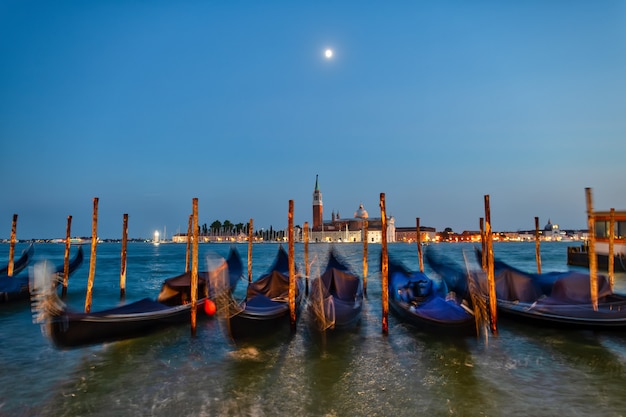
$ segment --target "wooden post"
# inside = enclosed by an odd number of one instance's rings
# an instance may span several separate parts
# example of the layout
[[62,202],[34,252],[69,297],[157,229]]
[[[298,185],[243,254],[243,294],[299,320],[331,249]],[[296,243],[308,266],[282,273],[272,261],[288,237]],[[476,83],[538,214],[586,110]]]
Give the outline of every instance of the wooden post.
[[125,300],[126,288],[126,278],[127,256],[128,218],[128,214],[124,214],[123,217],[122,245],[121,254],[121,259],[120,282],[120,298],[122,301]]
[[589,247],[588,251],[590,276],[590,286],[591,302],[593,307],[597,312],[598,304],[597,271],[597,259],[595,251],[595,221],[592,202],[592,192],[591,188],[585,188],[586,196],[587,215],[589,239]]
[[367,285],[368,263],[368,220],[363,220],[363,291],[365,298],[367,295]]
[[192,337],[196,335],[197,302],[198,294],[198,216],[198,198],[193,198],[192,203],[193,207],[192,214],[192,228],[193,232],[192,253],[191,282],[191,331]]
[[609,232],[609,242],[608,265],[608,270],[609,282],[611,291],[613,291],[614,281],[614,254],[615,222],[615,209],[611,207],[610,211]]
[[380,192],[381,225],[382,243],[381,277],[382,295],[382,331],[384,335],[388,335],[388,313],[389,309],[388,302],[388,260],[387,237],[387,224],[385,202],[385,194]]
[[539,222],[539,218],[535,216],[535,239],[536,253],[537,273],[541,275],[541,262],[540,247],[540,243]]
[[252,260],[253,238],[253,220],[251,217],[250,221],[248,233],[248,254],[247,258],[248,274],[248,280],[250,284],[252,281]]
[[294,247],[294,241],[293,237],[294,223],[293,217],[294,211],[294,200],[289,200],[288,225],[288,240],[289,274],[289,302],[290,316],[291,330],[296,331],[296,305],[295,301],[296,295],[296,281],[295,270]]
[[186,260],[185,273],[186,273],[190,271],[190,263],[191,249],[192,235],[193,231],[192,228],[193,218],[193,214],[189,215],[188,224],[187,238],[186,247]]
[[62,289],[62,299],[66,299],[69,277],[70,250],[71,244],[71,227],[72,217],[70,214],[67,218],[66,233],[65,247],[64,260],[64,271]]
[[418,216],[416,219],[417,244],[418,250],[418,252],[419,268],[422,273],[424,272],[423,257],[421,241],[420,223],[420,219]]
[[96,264],[96,249],[98,237],[97,234],[98,206],[98,196],[93,199],[92,233],[91,249],[90,260],[90,264],[87,288],[87,291],[85,305],[85,312],[88,313],[90,312],[92,303],[92,297],[93,285],[95,276]]
[[489,300],[490,320],[491,330],[492,334],[496,335],[498,334],[497,325],[497,303],[495,281],[493,243],[493,235],[491,226],[490,209],[490,200],[489,195],[484,195],[485,217],[485,230],[487,253],[487,275],[489,291]]
[[479,221],[481,240],[481,267],[483,271],[487,271],[487,263],[486,258],[487,260],[486,247],[486,243],[484,227],[484,219],[482,216]]
[[9,256],[7,274],[9,277],[13,276],[14,266],[14,257],[16,241],[16,228],[18,216],[17,214],[13,214],[12,226],[10,240]]
[[309,252],[308,254],[309,249],[308,244],[309,246],[308,226],[308,222],[304,222],[303,228],[304,250],[305,275],[305,283],[306,281],[305,290],[305,295],[308,296],[309,292],[309,279],[310,273],[309,256]]

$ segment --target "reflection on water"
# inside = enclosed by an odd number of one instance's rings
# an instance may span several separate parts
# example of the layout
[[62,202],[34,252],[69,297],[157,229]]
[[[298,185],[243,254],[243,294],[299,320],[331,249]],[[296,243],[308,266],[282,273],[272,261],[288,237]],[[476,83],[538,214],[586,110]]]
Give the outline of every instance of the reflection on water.
[[[537,328],[501,320],[499,337],[490,337],[488,342],[474,338],[446,338],[420,333],[390,316],[388,337],[381,333],[380,275],[378,265],[380,246],[369,246],[368,293],[360,325],[356,329],[320,336],[306,325],[306,308],[302,312],[295,335],[284,340],[274,338],[237,344],[228,338],[219,319],[200,320],[196,338],[191,338],[189,326],[167,329],[157,334],[134,340],[67,351],[54,350],[31,321],[28,305],[0,308],[2,335],[0,339],[0,415],[77,416],[117,416],[121,415],[190,416],[269,416],[280,415],[317,416],[369,415],[391,416],[606,415],[621,415],[626,409],[626,398],[622,393],[626,380],[626,336],[620,333],[601,333]],[[157,294],[162,280],[184,270],[185,245],[130,244],[128,251],[127,302]],[[116,305],[119,297],[119,244],[99,245],[93,304],[93,310]],[[495,255],[525,270],[534,270],[535,243],[496,244]],[[566,270],[566,245],[561,243],[542,244],[542,270]],[[68,302],[77,309],[83,308],[89,259],[70,280]],[[260,244],[253,247],[253,274],[255,279],[269,268],[277,249],[274,244]],[[338,250],[355,271],[362,271],[362,244],[338,245]],[[389,252],[413,268],[418,267],[416,246],[394,243]],[[463,263],[463,251],[471,249],[469,244],[442,244],[431,247]],[[36,245],[36,257],[62,261],[63,245]],[[325,263],[328,245],[310,245],[313,266]],[[226,257],[228,245],[200,245],[200,254],[214,252]],[[304,271],[302,245],[295,246],[299,271]],[[8,254],[8,245],[0,245],[0,260]],[[247,244],[238,247],[244,262],[247,256]],[[624,287],[625,276],[619,275],[618,288]],[[240,298],[245,290],[245,282],[237,288]]]

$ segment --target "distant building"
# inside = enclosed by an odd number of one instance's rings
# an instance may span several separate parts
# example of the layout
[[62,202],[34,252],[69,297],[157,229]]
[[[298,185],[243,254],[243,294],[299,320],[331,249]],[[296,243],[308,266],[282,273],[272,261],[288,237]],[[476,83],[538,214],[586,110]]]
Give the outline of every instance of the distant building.
[[[312,204],[313,216],[312,228],[309,234],[309,241],[314,242],[363,242],[365,225],[367,222],[367,240],[371,243],[382,243],[382,218],[370,218],[362,203],[351,218],[341,218],[340,214],[333,211],[329,221],[323,221],[323,207],[322,194],[319,187],[318,177],[316,174],[316,180],[313,195],[313,200]],[[387,216],[387,242],[391,243],[396,241],[395,218]]]
[[549,218],[548,222],[544,228],[542,233],[543,237],[543,240],[554,241],[558,241],[562,240],[566,238],[566,233],[560,230],[558,224],[552,224]]
[[[396,235],[395,240],[398,242],[403,242],[412,243],[417,241],[417,234],[416,227],[395,227]],[[437,236],[436,229],[431,227],[420,226],[420,242],[431,242],[437,240]]]
[[480,231],[472,231],[466,230],[461,233],[459,241],[480,242],[481,240],[481,235]]

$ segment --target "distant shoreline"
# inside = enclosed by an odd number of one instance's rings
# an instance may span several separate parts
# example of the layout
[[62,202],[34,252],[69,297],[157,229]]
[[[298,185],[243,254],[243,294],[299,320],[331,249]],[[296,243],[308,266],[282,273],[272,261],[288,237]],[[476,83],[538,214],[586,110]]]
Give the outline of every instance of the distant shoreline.
[[[66,242],[60,242],[55,239],[23,239],[21,240],[16,240],[16,243],[34,243],[43,244],[64,245]],[[554,242],[582,244],[585,240],[581,239],[543,240],[542,238],[541,243],[550,243]],[[450,243],[479,243],[481,242],[465,240],[461,241],[453,240],[444,241],[422,242],[424,245]],[[224,241],[199,242],[200,245],[213,244],[248,244],[248,241]],[[98,244],[122,244],[122,239],[103,239],[98,241]],[[309,244],[355,244],[362,245],[362,242],[316,242],[310,241]],[[521,242],[534,243],[534,240],[516,240],[508,239],[494,241],[494,243],[500,242],[507,243],[519,243]],[[154,245],[154,241],[147,239],[138,239],[128,239],[128,243],[142,243]],[[272,240],[274,241],[256,241],[252,244],[287,244],[287,241]],[[165,241],[161,241],[157,244],[163,244],[186,245],[186,242]],[[388,245],[395,245],[399,244],[412,245],[417,243],[415,242],[396,241],[398,242],[389,242]],[[71,243],[72,246],[84,246],[91,245],[91,241],[84,243]],[[0,244],[10,244],[9,239],[1,239]],[[372,242],[367,245],[379,245],[382,243],[376,243]],[[295,244],[303,244],[303,241],[296,241]]]

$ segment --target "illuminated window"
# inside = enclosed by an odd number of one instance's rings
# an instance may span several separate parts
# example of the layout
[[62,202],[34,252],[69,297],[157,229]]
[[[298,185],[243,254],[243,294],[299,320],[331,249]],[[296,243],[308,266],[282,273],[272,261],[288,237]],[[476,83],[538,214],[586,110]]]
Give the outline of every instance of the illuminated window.
[[[604,238],[608,239],[609,235],[610,221],[597,221],[595,224],[596,238]],[[615,221],[614,236],[617,239],[622,239],[626,237],[626,221]]]

